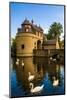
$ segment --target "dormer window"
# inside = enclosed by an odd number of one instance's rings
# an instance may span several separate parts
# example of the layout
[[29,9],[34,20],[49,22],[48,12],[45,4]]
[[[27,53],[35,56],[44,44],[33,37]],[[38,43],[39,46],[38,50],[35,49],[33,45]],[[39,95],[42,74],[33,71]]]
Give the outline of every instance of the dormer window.
[[26,28],[26,32],[30,31],[28,30],[30,29]]

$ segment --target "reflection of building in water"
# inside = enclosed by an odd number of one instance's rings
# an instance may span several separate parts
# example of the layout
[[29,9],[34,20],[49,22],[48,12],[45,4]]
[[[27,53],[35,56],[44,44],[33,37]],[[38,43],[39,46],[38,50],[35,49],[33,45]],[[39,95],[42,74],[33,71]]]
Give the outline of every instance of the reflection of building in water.
[[57,79],[59,81],[58,85],[60,85],[60,81],[62,80],[60,76],[60,69],[61,69],[60,65],[52,63],[51,63],[48,68],[49,78],[51,81],[52,83],[54,80],[54,76],[56,81]]
[[[48,49],[46,50],[53,49],[59,49],[59,45],[58,40],[57,38],[53,40],[47,40],[46,34],[45,36],[43,29],[39,26],[41,25],[38,26],[33,23],[33,21],[30,22],[29,20],[25,19],[23,23],[21,24],[21,28],[18,28],[18,31],[16,35],[16,55],[19,56],[33,56],[33,50],[36,49],[34,50],[43,49]],[[40,53],[41,53],[41,51],[39,52]],[[46,53],[43,51],[42,52]]]
[[[29,72],[34,75],[35,75],[33,61],[32,63],[32,58],[19,58],[20,62],[19,66],[16,67],[16,73],[17,79],[20,83],[21,81],[21,83],[24,87],[25,89],[29,90],[29,83],[28,79],[29,75]],[[23,66],[20,64],[22,63],[22,59],[24,63],[24,69]]]
[[46,57],[46,59],[44,58],[35,58],[34,56],[33,61],[33,62],[36,67],[37,78],[42,79],[43,77],[46,73],[46,71],[48,67],[48,61]]
[[55,63],[56,62],[49,62],[48,57],[47,59],[45,58],[35,58],[34,61],[34,63],[36,66],[37,71],[36,71],[39,76],[40,73],[40,77],[42,80],[43,76],[46,77],[46,73],[48,73],[49,80],[52,82],[53,82],[53,77],[55,77],[57,81],[58,78],[59,82],[59,84],[62,82],[60,82],[62,79],[61,77],[60,79],[61,67],[60,65]]
[[[33,81],[31,82],[35,85],[34,86],[40,85],[39,84],[44,81],[41,81],[46,79],[46,75],[48,75],[47,79],[51,82],[52,85],[53,81],[53,77],[55,77],[56,81],[58,78],[59,82],[59,85],[62,85],[60,84],[62,80],[62,77],[61,79],[60,74],[62,74],[62,71],[60,65],[57,64],[53,62],[50,62],[50,65],[47,59],[45,58],[46,59],[42,58],[39,58],[33,59],[33,57],[28,58],[30,57],[27,57],[23,58],[19,58],[20,62],[19,66],[16,66],[14,70],[16,70],[17,83],[20,84],[21,84],[21,88],[24,87],[25,91],[30,92],[30,83],[28,79],[29,75],[29,71],[31,74],[32,75],[36,76],[35,77]],[[21,64],[22,63],[22,59],[24,63],[24,69]]]
[[43,78],[43,71],[42,64],[39,64],[39,62],[36,66],[36,77],[39,81],[40,80]]
[[48,58],[39,58],[41,57],[37,58],[34,57],[33,60],[33,62],[36,66],[36,72],[39,72],[36,74],[39,74],[41,78],[44,78],[42,77],[46,75],[46,73],[47,69],[48,70],[49,61]]
[[[33,64],[33,58],[31,57],[32,58],[27,57],[29,58],[19,58],[19,62],[20,60],[19,66],[17,66],[15,67],[17,79],[18,81],[19,82],[23,85],[25,89],[29,90],[30,89],[29,84],[30,83],[28,79],[29,77],[29,73],[30,71],[31,75],[34,75],[34,78],[32,82],[34,82],[36,84],[40,83],[38,82],[42,80],[43,76],[43,70],[42,65],[37,64]],[[22,59],[24,63],[24,69],[21,64],[22,64]]]

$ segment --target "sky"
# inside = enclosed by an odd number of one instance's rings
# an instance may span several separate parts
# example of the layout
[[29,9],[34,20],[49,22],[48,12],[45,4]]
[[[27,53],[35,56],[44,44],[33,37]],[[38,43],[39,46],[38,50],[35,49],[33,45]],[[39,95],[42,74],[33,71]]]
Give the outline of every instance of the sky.
[[[17,30],[17,29],[21,27],[21,25],[25,19],[26,18],[31,21],[33,19],[35,25],[36,23],[39,27],[39,24],[43,29],[45,34],[49,33],[48,32],[48,30],[51,24],[53,24],[53,22],[60,22],[62,24],[63,28],[63,30],[64,31],[64,5],[50,5],[46,4],[48,5],[44,4],[34,4],[26,3],[22,3],[12,2],[14,3],[10,3],[10,20],[11,24],[10,22],[11,26],[10,24],[11,28],[11,37],[12,37],[16,36]],[[62,34],[61,39],[64,34],[64,32]]]

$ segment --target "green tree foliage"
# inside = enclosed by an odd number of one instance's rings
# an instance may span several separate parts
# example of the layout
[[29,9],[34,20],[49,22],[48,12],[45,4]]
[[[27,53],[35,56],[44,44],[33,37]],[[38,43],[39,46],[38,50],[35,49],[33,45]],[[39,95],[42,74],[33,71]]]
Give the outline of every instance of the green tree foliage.
[[16,56],[16,41],[13,37],[12,39],[11,50],[11,56]]
[[64,47],[64,40],[61,40],[59,43],[61,49],[65,48]]
[[50,39],[56,38],[58,36],[59,39],[61,37],[59,37],[63,31],[63,28],[61,24],[59,23],[54,22],[50,27],[47,35],[47,38]]

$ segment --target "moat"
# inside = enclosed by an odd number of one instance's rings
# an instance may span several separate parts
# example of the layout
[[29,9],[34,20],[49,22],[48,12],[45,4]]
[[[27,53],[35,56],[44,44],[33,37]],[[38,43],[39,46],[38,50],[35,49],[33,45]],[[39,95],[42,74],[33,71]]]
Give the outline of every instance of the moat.
[[[19,97],[34,96],[40,96],[55,95],[63,95],[65,93],[64,82],[64,62],[52,61],[51,61],[47,58],[36,58],[30,57],[26,57],[24,58],[19,58],[20,62],[19,61],[19,65],[16,65],[16,63],[15,58],[12,58],[11,71],[11,77],[10,75],[11,79],[11,97]],[[43,84],[44,86],[42,90],[43,91],[41,91],[37,93],[31,93],[30,83],[32,82],[34,85],[34,87],[41,86]],[[34,75],[34,80],[31,81],[31,82],[28,80],[29,74],[30,71],[31,75]],[[58,79],[58,83],[55,87],[53,84],[54,80],[54,76],[57,81]],[[24,62],[24,66],[22,66],[22,61]]]

